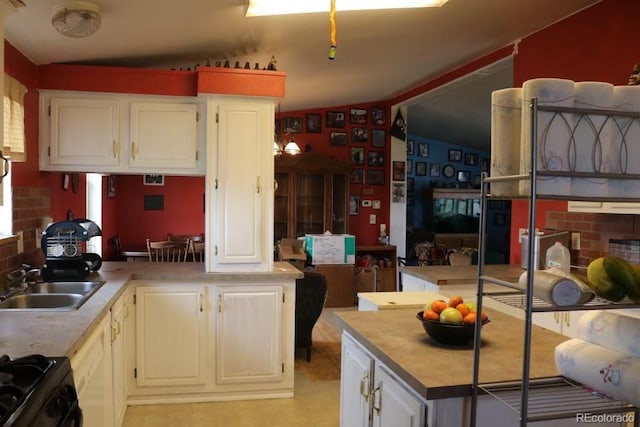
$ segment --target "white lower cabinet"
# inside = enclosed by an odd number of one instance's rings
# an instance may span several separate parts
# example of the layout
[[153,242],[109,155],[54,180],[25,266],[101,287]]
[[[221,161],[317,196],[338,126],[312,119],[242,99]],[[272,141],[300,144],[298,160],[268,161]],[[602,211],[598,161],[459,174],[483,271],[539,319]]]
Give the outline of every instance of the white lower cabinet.
[[74,381],[78,396],[79,404],[83,414],[83,425],[94,427],[110,427],[114,425],[114,411],[112,381],[111,332],[111,315],[109,314],[102,318],[98,325],[82,347],[70,360],[73,371]]
[[207,329],[205,307],[205,285],[177,284],[172,286],[137,286],[136,291],[136,346],[137,354],[136,372],[137,386],[184,386],[204,384],[206,375],[206,351]]
[[224,384],[278,382],[283,378],[284,370],[282,333],[283,297],[283,286],[234,286],[221,286],[217,288],[216,351],[216,384]]
[[373,426],[378,427],[416,427],[424,425],[426,404],[406,387],[385,365],[370,354],[347,333],[343,331],[342,340],[340,422],[341,427]]
[[128,289],[111,308],[111,341],[112,363],[113,393],[114,417],[114,426],[120,426],[122,424],[126,410],[129,387],[128,383],[129,377],[134,378],[128,375],[133,365],[131,361],[130,356],[135,354],[131,339],[135,333],[135,328],[132,302],[133,302],[132,294]]

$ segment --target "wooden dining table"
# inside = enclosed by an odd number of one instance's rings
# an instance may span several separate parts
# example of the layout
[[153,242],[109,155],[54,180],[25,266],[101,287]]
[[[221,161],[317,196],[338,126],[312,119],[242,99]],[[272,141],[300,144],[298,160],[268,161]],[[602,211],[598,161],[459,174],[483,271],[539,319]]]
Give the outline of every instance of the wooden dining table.
[[121,255],[125,258],[127,262],[135,262],[148,261],[149,257],[148,250],[146,245],[134,245],[121,249]]

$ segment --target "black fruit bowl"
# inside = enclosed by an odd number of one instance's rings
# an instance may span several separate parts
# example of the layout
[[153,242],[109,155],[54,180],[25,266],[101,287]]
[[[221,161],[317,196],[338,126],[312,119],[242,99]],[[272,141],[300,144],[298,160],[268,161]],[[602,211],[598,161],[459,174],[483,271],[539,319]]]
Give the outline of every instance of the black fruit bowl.
[[[421,322],[426,333],[435,340],[443,344],[456,345],[462,345],[467,344],[474,338],[475,324],[463,325],[456,325],[446,324],[426,319],[423,318],[423,311],[417,312],[417,317]],[[482,321],[483,326],[490,321],[488,318]]]

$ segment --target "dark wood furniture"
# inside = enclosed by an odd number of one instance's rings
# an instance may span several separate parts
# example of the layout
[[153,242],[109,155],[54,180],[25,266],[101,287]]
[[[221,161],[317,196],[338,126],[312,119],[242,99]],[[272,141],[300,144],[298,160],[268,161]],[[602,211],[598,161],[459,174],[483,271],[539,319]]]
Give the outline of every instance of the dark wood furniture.
[[[368,274],[372,281],[375,276],[375,283],[370,283],[369,289],[355,289],[357,291],[393,292],[397,291],[396,285],[397,269],[397,253],[396,246],[392,245],[372,245],[368,246],[356,246],[356,265],[366,269],[371,268],[376,268],[375,274]],[[368,261],[368,265],[359,264],[359,260],[364,260]]]
[[295,238],[309,234],[319,234],[329,231],[335,234],[346,233],[348,229],[349,167],[347,163],[319,153],[309,152],[296,155],[283,154],[275,157],[275,176],[276,184],[274,210],[274,239],[276,244],[281,238]]

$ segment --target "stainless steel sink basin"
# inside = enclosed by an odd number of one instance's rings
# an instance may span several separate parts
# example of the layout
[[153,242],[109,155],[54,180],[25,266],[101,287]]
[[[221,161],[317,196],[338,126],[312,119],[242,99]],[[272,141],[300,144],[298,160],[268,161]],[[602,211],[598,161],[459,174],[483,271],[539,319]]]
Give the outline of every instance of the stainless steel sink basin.
[[0,302],[0,310],[6,309],[24,311],[30,310],[49,311],[68,311],[77,309],[93,295],[105,282],[103,281],[83,281],[81,282],[46,282],[29,285],[25,290]]
[[71,310],[78,307],[85,296],[79,294],[57,293],[55,294],[19,294],[8,298],[0,303],[0,309],[43,309],[50,310],[54,309],[59,310]]
[[58,294],[62,293],[67,294],[85,294],[94,292],[105,283],[102,281],[84,281],[80,282],[46,282],[29,285],[25,293],[34,294]]

